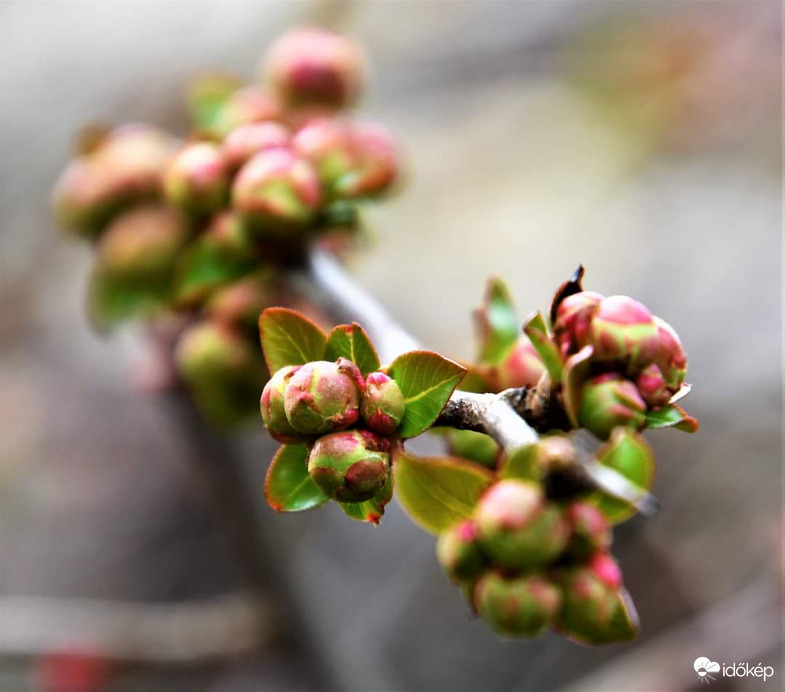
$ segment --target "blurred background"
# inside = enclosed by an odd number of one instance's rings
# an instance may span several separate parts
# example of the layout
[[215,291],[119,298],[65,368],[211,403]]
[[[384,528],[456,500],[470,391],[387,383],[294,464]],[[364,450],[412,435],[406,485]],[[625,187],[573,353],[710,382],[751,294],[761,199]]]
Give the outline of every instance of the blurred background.
[[[782,473],[781,6],[776,2],[606,2],[577,0],[508,2],[38,2],[0,2],[0,527],[0,690],[376,691],[670,690],[698,688],[694,658],[774,665],[774,679],[719,679],[712,689],[765,689],[782,685]],[[676,327],[690,355],[688,410],[702,422],[698,435],[665,432],[650,437],[658,456],[659,515],[618,528],[615,548],[644,627],[636,643],[591,650],[550,635],[532,643],[502,642],[470,614],[459,591],[447,584],[433,556],[433,542],[392,505],[379,529],[348,521],[334,505],[313,513],[276,517],[263,503],[263,477],[274,446],[258,426],[231,437],[212,434],[175,398],[141,394],[129,384],[140,350],[128,333],[103,340],[90,332],[82,310],[89,252],[57,234],[48,213],[48,192],[70,154],[74,133],[87,121],[146,121],[180,132],[185,125],[184,91],[191,77],[211,67],[252,77],[265,46],[281,31],[306,21],[349,32],[364,44],[373,62],[373,87],[359,110],[388,124],[405,143],[409,176],[402,193],[373,210],[377,246],[355,257],[350,269],[424,344],[457,357],[472,357],[470,310],[478,305],[490,273],[508,280],[522,315],[546,306],[551,292],[583,262],[587,289],[635,296]],[[238,473],[215,474],[223,462]]]

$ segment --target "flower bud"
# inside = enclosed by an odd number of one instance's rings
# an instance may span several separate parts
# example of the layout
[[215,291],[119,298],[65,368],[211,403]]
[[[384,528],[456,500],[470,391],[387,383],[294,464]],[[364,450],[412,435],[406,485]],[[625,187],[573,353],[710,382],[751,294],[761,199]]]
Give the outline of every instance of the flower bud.
[[653,363],[642,370],[635,380],[636,387],[643,400],[651,407],[659,407],[665,405],[671,397],[671,393],[659,367]]
[[646,405],[633,383],[617,375],[607,373],[594,377],[584,385],[579,413],[579,420],[581,425],[602,439],[607,439],[615,427],[624,426],[640,429],[645,421]]
[[305,104],[322,104],[337,108],[343,107],[353,102],[359,94],[364,80],[364,61],[360,49],[351,39],[328,30],[312,27],[300,27],[286,33],[273,43],[265,58],[265,73],[275,91],[290,107]]
[[572,503],[566,508],[565,512],[570,528],[570,539],[567,550],[574,558],[585,559],[594,554],[606,549],[610,545],[611,539],[610,529],[602,512],[593,504],[581,501]]
[[205,309],[208,316],[220,322],[254,329],[257,324],[260,313],[272,303],[272,288],[270,276],[256,275],[251,275],[220,288],[208,299]]
[[593,557],[587,565],[565,569],[558,575],[558,583],[562,589],[563,600],[561,610],[557,618],[557,628],[565,635],[585,644],[604,644],[631,640],[637,633],[637,619],[634,609],[621,588],[622,580],[619,567],[608,554],[600,553]]
[[302,434],[309,435],[319,435],[344,429],[355,423],[359,417],[359,400],[364,385],[359,368],[346,359],[342,358],[335,363],[324,361],[311,362],[304,365],[291,377],[284,393],[286,416],[293,428]]
[[495,469],[498,463],[501,449],[499,445],[493,438],[486,434],[468,430],[450,429],[446,430],[449,453],[453,456],[465,458],[491,469]]
[[211,322],[201,322],[191,326],[181,335],[175,350],[175,359],[180,370],[187,382],[194,382],[230,372],[241,372],[247,360],[247,344],[234,330]]
[[239,168],[256,154],[271,149],[286,147],[290,144],[290,134],[287,128],[280,124],[273,122],[256,122],[243,125],[230,132],[221,146],[226,160],[229,166],[234,169]]
[[203,238],[204,242],[217,251],[228,261],[240,261],[254,258],[253,242],[248,229],[248,225],[238,212],[231,210],[221,212],[212,218],[205,231]]
[[527,386],[531,387],[536,386],[541,377],[546,371],[542,361],[528,337],[522,335],[515,345],[496,368],[495,372],[496,378],[495,383],[500,391],[510,388]]
[[196,213],[209,213],[222,207],[227,202],[230,179],[229,168],[219,146],[208,142],[196,142],[185,146],[171,161],[164,175],[164,185],[166,196],[170,203],[186,211]]
[[328,118],[320,118],[311,121],[299,130],[293,140],[294,149],[304,158],[311,162],[317,171],[321,182],[330,189],[344,176],[353,170],[357,162],[350,133],[346,126],[334,119]]
[[657,363],[671,392],[675,393],[683,383],[686,375],[687,367],[687,359],[682,344],[675,330],[666,322],[658,317],[653,317],[658,330],[659,346]]
[[271,121],[279,121],[282,116],[282,107],[274,96],[255,87],[248,86],[235,91],[221,108],[218,113],[211,131],[220,137],[225,137],[235,129],[247,124]]
[[300,437],[286,418],[284,404],[284,393],[290,379],[300,366],[286,366],[276,372],[267,383],[263,390],[260,401],[261,414],[265,425],[271,437],[284,444],[298,442]]
[[240,170],[235,180],[232,191],[233,206],[252,220],[272,229],[288,228],[306,225],[313,218],[321,200],[321,191],[317,175],[311,164],[287,150],[275,149],[259,153],[249,160]]
[[563,551],[569,538],[569,528],[566,520],[555,506],[549,504],[539,487],[533,483],[517,480],[502,480],[494,485],[481,496],[474,513],[474,519],[478,527],[481,547],[497,565],[515,569],[526,570],[542,566],[556,559]]
[[559,611],[561,600],[559,589],[542,576],[535,574],[530,576],[507,578],[496,572],[490,572],[479,580],[474,591],[474,598],[479,614],[497,632],[501,635],[513,637],[534,637],[542,633]]
[[389,442],[369,431],[355,430],[329,434],[318,438],[309,455],[308,468],[311,478],[329,497],[341,502],[361,502],[371,499],[383,488],[387,479],[389,463]]
[[399,156],[396,143],[392,135],[385,127],[375,124],[362,124],[353,128],[351,135],[356,161],[352,170],[341,177],[335,184],[335,191],[343,197],[351,198],[376,195],[386,191],[396,182],[399,172]]
[[107,222],[122,209],[137,201],[154,198],[160,190],[162,174],[174,148],[174,141],[163,132],[143,125],[128,125],[115,129],[103,137],[92,150],[73,159],[57,181],[52,198],[53,211],[58,222],[66,228],[86,237],[93,237],[100,233]]
[[395,431],[403,418],[405,407],[404,397],[397,383],[387,375],[381,372],[375,372],[368,375],[364,392],[361,399],[360,410],[363,419],[371,430],[384,435],[392,435]]
[[600,303],[605,298],[601,294],[591,291],[582,291],[567,297],[558,305],[555,322],[553,326],[555,340],[563,356],[567,356],[578,351],[588,343],[591,321]]
[[105,276],[132,283],[160,282],[168,277],[173,267],[175,260],[187,237],[188,231],[185,221],[177,212],[164,206],[148,205],[127,211],[111,223],[100,241],[98,262]]
[[458,582],[472,580],[479,576],[488,567],[489,561],[480,548],[477,539],[477,528],[471,520],[464,520],[454,525],[439,535],[436,546],[437,559],[451,580]]
[[592,318],[589,333],[589,337],[594,350],[593,356],[596,361],[617,363],[630,373],[635,373],[655,360],[659,352],[659,340],[658,331],[650,311],[639,302],[626,296],[611,296],[601,301]]

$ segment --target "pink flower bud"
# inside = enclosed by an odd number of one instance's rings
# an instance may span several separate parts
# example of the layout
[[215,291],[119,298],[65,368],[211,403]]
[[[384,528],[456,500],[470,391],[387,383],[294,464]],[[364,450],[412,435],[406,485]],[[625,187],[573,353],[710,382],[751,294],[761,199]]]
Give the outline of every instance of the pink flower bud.
[[283,114],[281,106],[277,99],[272,95],[255,87],[245,87],[234,92],[222,107],[218,113],[214,127],[210,129],[219,136],[225,137],[235,129],[247,124],[281,120]]
[[273,122],[255,122],[240,126],[228,134],[222,145],[223,152],[229,166],[234,169],[239,168],[255,155],[261,152],[271,149],[288,147],[290,143],[290,134],[287,128],[280,124]]
[[321,200],[321,190],[316,172],[309,162],[284,149],[274,149],[259,153],[249,160],[240,170],[234,182],[232,193],[233,207],[252,220],[268,228],[284,229],[306,225],[314,216]]
[[528,337],[524,336],[520,337],[516,344],[496,367],[494,372],[496,381],[494,383],[500,391],[509,388],[526,386],[535,387],[546,370],[542,361]]
[[632,382],[614,374],[603,374],[592,379],[584,385],[579,413],[579,418],[581,425],[602,439],[607,439],[615,427],[624,426],[640,429],[645,421],[646,405]]
[[291,106],[312,103],[325,104],[338,109],[351,103],[359,96],[364,80],[364,60],[359,48],[351,39],[328,30],[312,27],[300,27],[287,32],[274,42],[265,58],[265,73],[275,91],[285,103]]
[[347,173],[338,180],[335,185],[336,192],[347,198],[378,195],[390,189],[399,176],[399,155],[397,146],[392,135],[385,127],[375,124],[362,124],[355,127],[351,134],[356,160],[353,170]]
[[640,395],[647,404],[652,407],[659,407],[665,405],[671,397],[671,393],[659,367],[653,363],[642,370],[635,380],[635,384]]
[[671,392],[675,393],[683,383],[686,375],[687,367],[687,359],[682,344],[675,330],[666,322],[655,316],[654,321],[658,329],[659,347],[657,362]]
[[387,480],[389,465],[389,442],[369,431],[354,430],[329,434],[321,437],[316,441],[309,455],[308,468],[311,478],[329,497],[341,502],[362,502],[372,498],[381,491]]
[[395,381],[384,373],[375,372],[369,374],[366,379],[365,388],[361,401],[360,410],[363,419],[371,430],[384,435],[392,435],[402,420],[405,410],[405,403],[403,394]]
[[300,367],[292,376],[286,388],[284,396],[286,417],[295,430],[306,435],[319,435],[344,429],[355,423],[359,417],[359,401],[364,384],[360,372],[354,364],[345,359],[340,359],[337,363],[322,361],[311,362]]
[[556,615],[561,605],[561,595],[558,588],[544,577],[537,574],[512,578],[503,576],[497,572],[490,572],[479,580],[474,591],[474,597],[479,614],[495,631],[503,636],[518,637],[535,637],[542,633]]
[[536,484],[518,480],[501,480],[482,495],[473,515],[480,534],[480,545],[488,556],[498,565],[516,569],[531,569],[545,565],[557,558],[566,547],[569,536],[569,526],[559,510],[547,502],[541,490]]
[[452,580],[458,582],[464,582],[477,578],[488,566],[488,560],[479,546],[477,528],[471,520],[464,520],[454,525],[439,535],[436,547],[437,558],[443,569]]
[[299,130],[295,136],[293,142],[294,149],[304,158],[311,162],[318,172],[320,180],[326,187],[331,188],[344,176],[355,168],[357,164],[357,157],[353,147],[353,142],[348,128],[339,121],[329,118],[322,118],[312,120]]
[[265,425],[271,437],[284,444],[300,442],[301,437],[289,422],[285,414],[284,401],[284,393],[290,379],[300,366],[287,366],[277,371],[266,384],[263,390],[260,401],[261,414]]
[[230,174],[228,165],[219,146],[208,142],[197,142],[185,146],[171,161],[164,176],[164,186],[167,199],[175,206],[186,211],[199,214],[213,212],[225,205],[227,201],[230,182]]
[[618,364],[624,373],[636,373],[655,360],[659,352],[659,341],[658,332],[651,313],[646,307],[637,301],[626,296],[611,296],[601,301],[592,318],[588,337],[594,349],[593,359],[602,362],[612,362]]
[[567,550],[573,557],[584,559],[607,548],[610,544],[611,538],[610,529],[602,512],[594,505],[590,503],[577,501],[572,503],[566,508],[565,513],[570,526],[570,539]]
[[558,305],[554,327],[554,338],[561,352],[565,357],[578,351],[588,343],[589,337],[589,330],[593,316],[604,296],[598,293],[590,291],[582,291],[567,297]]
[[208,316],[216,321],[252,330],[256,328],[260,313],[267,307],[273,304],[273,288],[271,275],[254,274],[222,287],[210,296],[205,306],[205,311]]

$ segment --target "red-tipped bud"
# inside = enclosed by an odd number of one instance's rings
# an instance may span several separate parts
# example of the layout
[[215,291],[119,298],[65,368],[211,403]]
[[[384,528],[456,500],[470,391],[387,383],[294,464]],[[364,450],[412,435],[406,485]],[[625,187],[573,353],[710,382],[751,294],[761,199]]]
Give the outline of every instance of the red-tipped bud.
[[91,151],[75,158],[64,170],[53,191],[52,204],[56,220],[66,228],[84,236],[93,237],[100,233],[107,222],[122,209],[140,200],[154,198],[160,191],[162,174],[174,148],[174,141],[163,132],[143,125],[128,125],[114,130],[102,138]]
[[318,438],[309,455],[308,468],[311,478],[329,497],[341,502],[362,502],[370,499],[381,491],[387,480],[389,469],[389,441],[368,431],[355,430],[334,433]]
[[546,501],[544,494],[536,484],[518,480],[502,480],[485,492],[475,508],[474,518],[479,530],[481,547],[497,565],[524,570],[543,566],[554,560],[563,552],[569,538],[569,527],[566,520],[558,509]]
[[611,535],[609,526],[603,514],[595,505],[585,502],[573,502],[566,508],[565,513],[570,526],[570,539],[567,550],[573,557],[584,559],[608,548],[611,541]]
[[337,108],[343,107],[351,103],[359,96],[364,80],[364,61],[360,49],[351,39],[328,30],[312,27],[300,27],[287,32],[274,43],[265,57],[265,73],[275,91],[286,104],[293,106],[308,104],[322,104]]
[[166,196],[170,203],[185,211],[196,213],[207,213],[215,211],[227,203],[230,180],[230,174],[228,165],[219,146],[208,142],[197,142],[185,146],[172,160],[167,168],[164,178],[164,185]]
[[386,374],[379,372],[369,373],[366,379],[365,391],[362,396],[360,410],[363,419],[370,429],[384,435],[392,435],[402,420],[405,410],[404,396],[396,382]]
[[234,92],[218,112],[212,131],[219,136],[226,136],[235,129],[246,124],[273,121],[280,121],[282,117],[282,109],[280,104],[274,96],[255,87],[245,87]]
[[558,588],[541,575],[508,578],[496,572],[488,572],[477,584],[474,590],[474,598],[479,614],[500,635],[512,637],[535,637],[543,632],[558,612],[561,605],[561,595]]
[[284,394],[286,416],[294,429],[302,434],[309,435],[319,435],[344,429],[355,423],[359,417],[359,404],[361,392],[364,386],[361,373],[354,364],[344,358],[335,363],[320,360],[302,365],[289,381]]
[[592,291],[582,291],[565,298],[558,306],[554,326],[554,338],[562,354],[566,356],[576,352],[586,345],[589,339],[589,330],[593,316],[604,296]]
[[667,383],[660,369],[656,364],[652,363],[642,370],[635,380],[635,384],[643,400],[651,407],[659,407],[665,405],[671,396]]
[[232,209],[220,213],[213,217],[208,226],[203,237],[204,242],[229,261],[236,260],[240,261],[254,258],[253,242],[249,234],[248,225],[241,215]]
[[593,356],[597,361],[617,363],[625,372],[636,373],[654,361],[659,352],[659,340],[658,331],[650,311],[639,302],[626,296],[611,296],[601,301],[591,321],[589,338],[594,350]]
[[298,370],[300,366],[287,366],[277,371],[266,384],[262,393],[260,401],[261,414],[265,425],[271,437],[284,444],[297,442],[302,438],[289,422],[285,414],[284,401],[284,392],[293,374]]
[[309,122],[298,131],[293,141],[293,146],[298,153],[313,164],[319,175],[320,180],[326,187],[331,188],[343,177],[355,168],[357,161],[350,132],[344,124],[334,119],[328,118],[319,118]]
[[541,377],[546,371],[542,361],[528,337],[522,335],[511,350],[495,368],[496,384],[499,390],[516,387],[531,386],[536,386]]
[[98,262],[105,276],[132,283],[160,282],[170,275],[176,258],[188,235],[187,224],[179,214],[166,206],[141,206],[126,212],[111,223],[100,241]]
[[351,132],[353,148],[356,160],[353,169],[338,180],[335,185],[336,192],[346,198],[373,196],[384,192],[391,188],[398,178],[400,165],[398,149],[393,136],[385,127],[375,124],[362,124],[355,127]]
[[261,152],[271,149],[288,147],[290,143],[290,134],[288,129],[279,123],[271,122],[256,122],[243,125],[230,132],[223,143],[222,149],[229,166],[234,169],[239,168],[255,155]]
[[321,200],[321,190],[316,172],[311,164],[288,150],[274,149],[257,154],[242,167],[235,180],[232,192],[233,207],[252,220],[269,228],[284,229],[306,225],[313,218]]
[[475,579],[488,568],[489,563],[487,558],[479,546],[477,526],[470,520],[464,520],[454,525],[439,535],[436,546],[436,551],[438,560],[444,570],[453,581],[462,582]]
[[272,303],[273,292],[270,277],[251,275],[224,287],[220,288],[209,298],[205,308],[207,315],[217,321],[229,324],[252,328],[257,324],[260,313]]
[[640,430],[645,421],[646,404],[633,383],[617,375],[603,374],[592,379],[584,385],[579,414],[579,420],[581,425],[602,439],[607,439],[616,426],[625,426]]
[[671,392],[675,393],[680,387],[684,381],[687,369],[687,359],[681,342],[675,330],[666,322],[655,316],[654,321],[658,329],[659,347],[657,362]]

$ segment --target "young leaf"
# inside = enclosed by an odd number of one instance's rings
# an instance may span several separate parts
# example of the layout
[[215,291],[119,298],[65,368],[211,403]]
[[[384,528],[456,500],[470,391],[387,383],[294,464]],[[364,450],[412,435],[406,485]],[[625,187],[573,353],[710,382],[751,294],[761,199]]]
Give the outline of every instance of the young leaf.
[[243,276],[253,267],[253,262],[232,260],[205,239],[198,241],[183,255],[178,264],[175,280],[175,297],[178,303],[183,304],[197,303],[205,299],[210,292]]
[[577,353],[568,358],[564,365],[563,374],[563,391],[564,407],[571,425],[576,428],[580,427],[579,414],[583,387],[589,376],[589,372],[593,350],[593,346],[586,346]]
[[325,354],[325,360],[335,361],[340,357],[347,358],[358,366],[363,376],[367,376],[370,372],[378,371],[381,366],[377,353],[367,334],[359,324],[355,322],[351,325],[339,325],[332,329],[327,338]]
[[550,304],[548,313],[550,318],[551,325],[555,324],[557,311],[561,302],[566,298],[570,296],[583,291],[582,280],[584,273],[584,266],[580,264],[569,280],[560,285],[553,297]]
[[488,283],[483,307],[474,312],[476,328],[479,338],[479,350],[477,359],[479,363],[494,365],[501,361],[503,357],[516,342],[519,335],[519,323],[509,291],[503,281],[496,277],[492,277]]
[[681,407],[674,405],[668,405],[654,411],[648,411],[646,414],[647,428],[654,429],[673,427],[691,433],[697,431],[698,427],[698,423],[696,419],[688,415]]
[[385,510],[385,506],[389,503],[393,496],[393,488],[394,484],[392,472],[391,472],[386,483],[378,495],[368,501],[356,503],[338,503],[346,515],[355,520],[374,524],[378,525]]
[[548,328],[542,315],[539,311],[531,314],[524,324],[523,331],[530,339],[535,349],[542,360],[552,381],[557,384],[561,381],[563,364],[558,349],[548,334]]
[[[600,463],[615,470],[634,484],[647,491],[651,490],[654,481],[655,469],[654,453],[642,436],[628,428],[620,427],[615,430],[609,442],[598,450],[597,459]],[[599,508],[611,524],[619,523],[634,515],[636,510],[628,504],[598,491],[589,497]]]
[[421,458],[400,450],[395,453],[393,464],[395,476],[396,494],[402,506],[413,521],[430,533],[439,533],[460,520],[470,516],[480,495],[493,481],[494,475],[488,470],[473,463],[450,457]]
[[268,503],[275,511],[293,512],[306,510],[324,504],[329,499],[313,481],[308,473],[307,464],[308,451],[303,443],[294,445],[283,445],[276,454],[268,470],[265,483],[265,496]]
[[466,371],[463,366],[434,352],[428,351],[412,351],[398,357],[388,368],[388,373],[396,382],[404,395],[406,408],[398,433],[403,438],[409,438],[421,434],[435,421]]
[[504,459],[499,469],[499,477],[507,479],[517,479],[539,481],[539,472],[537,466],[537,457],[538,447],[537,443],[521,446]]
[[269,371],[273,374],[283,367],[289,365],[299,365],[323,359],[325,352],[327,336],[315,323],[296,311],[284,308],[268,308],[262,312],[259,321],[260,339]]

